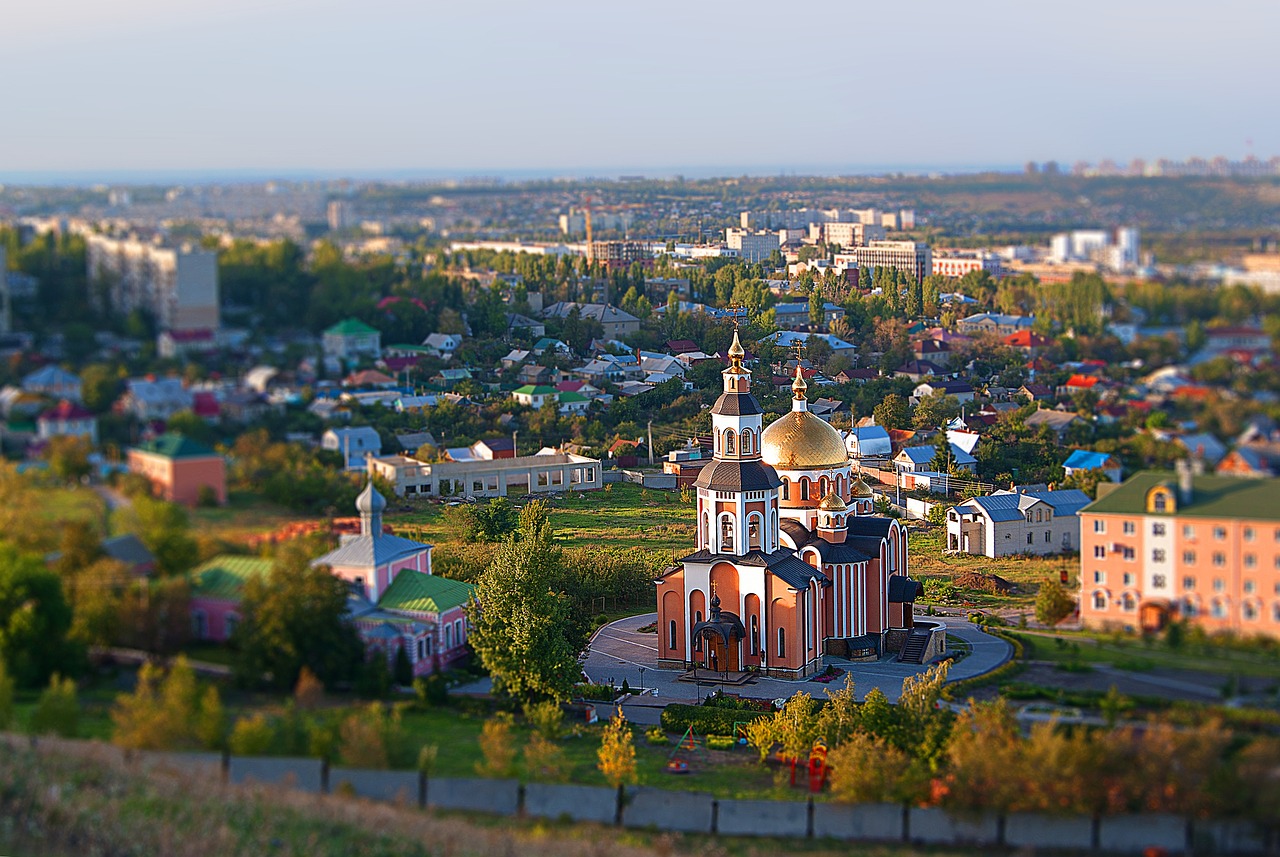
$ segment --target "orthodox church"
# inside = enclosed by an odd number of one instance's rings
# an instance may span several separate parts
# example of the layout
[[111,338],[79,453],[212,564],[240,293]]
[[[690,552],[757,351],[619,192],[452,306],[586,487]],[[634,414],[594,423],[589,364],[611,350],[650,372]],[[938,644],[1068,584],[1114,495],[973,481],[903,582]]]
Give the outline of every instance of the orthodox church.
[[922,587],[907,576],[908,542],[906,530],[894,519],[874,515],[872,490],[853,470],[840,433],[808,410],[805,383],[797,366],[791,411],[763,429],[762,410],[750,391],[750,372],[741,365],[745,354],[736,332],[723,375],[723,392],[712,409],[713,459],[697,477],[697,550],[682,559],[657,581],[659,666],[678,670],[696,666],[731,672],[753,668],[772,676],[800,679],[822,671],[824,652],[871,648],[882,653],[893,630],[910,631],[913,603]]

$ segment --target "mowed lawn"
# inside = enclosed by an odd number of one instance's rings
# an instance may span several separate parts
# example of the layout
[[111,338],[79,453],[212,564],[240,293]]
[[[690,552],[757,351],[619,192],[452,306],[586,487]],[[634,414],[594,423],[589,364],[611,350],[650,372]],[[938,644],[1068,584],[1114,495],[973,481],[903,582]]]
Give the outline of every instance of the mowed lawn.
[[[692,552],[695,533],[693,504],[683,502],[677,492],[646,489],[627,483],[610,483],[607,490],[545,498],[552,505],[551,520],[558,542],[567,547],[641,548],[666,552]],[[459,542],[458,535],[444,516],[446,505],[429,505],[406,512],[389,512],[385,519],[403,534],[439,545]]]
[[997,595],[976,589],[960,587],[960,596],[965,605],[981,609],[1032,609],[1040,584],[1050,578],[1057,580],[1064,567],[1073,579],[1078,576],[1079,562],[1077,555],[1046,557],[1011,556],[992,559],[981,555],[959,554],[944,554],[945,531],[939,526],[926,529],[912,528],[909,538],[909,565],[911,577],[926,582],[926,600],[929,600],[929,581],[955,582],[957,575],[967,572],[998,576],[1017,586],[1016,592],[1008,595]]

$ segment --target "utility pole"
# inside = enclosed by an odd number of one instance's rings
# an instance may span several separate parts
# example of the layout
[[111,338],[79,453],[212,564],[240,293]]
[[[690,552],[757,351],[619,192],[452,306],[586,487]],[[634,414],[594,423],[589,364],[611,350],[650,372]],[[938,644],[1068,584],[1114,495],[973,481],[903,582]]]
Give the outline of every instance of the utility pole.
[[652,422],[650,419],[647,424],[648,432],[648,462],[651,467],[654,463],[654,456],[652,430]]
[[513,456],[519,458],[518,447],[518,430],[514,430],[512,434],[513,444]]

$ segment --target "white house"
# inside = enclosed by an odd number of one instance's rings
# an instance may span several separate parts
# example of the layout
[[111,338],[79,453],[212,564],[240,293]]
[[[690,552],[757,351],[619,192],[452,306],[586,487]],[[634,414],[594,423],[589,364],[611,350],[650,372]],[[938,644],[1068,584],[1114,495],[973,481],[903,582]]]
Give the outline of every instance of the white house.
[[342,453],[346,470],[366,470],[366,457],[381,455],[381,438],[376,430],[367,426],[328,429],[322,436],[321,445],[323,449]]
[[975,391],[970,383],[962,381],[927,381],[917,385],[913,391],[913,396],[923,398],[938,392],[948,396],[953,396],[962,404],[973,401],[975,397]]
[[989,496],[970,498],[947,512],[947,550],[988,556],[992,558],[1016,554],[1044,555],[1080,550],[1080,510],[1092,501],[1080,490],[1018,490],[1000,491]]
[[432,333],[423,340],[422,344],[431,354],[445,360],[451,359],[453,355],[463,345],[463,336],[459,334]]
[[555,387],[545,386],[525,385],[516,389],[512,393],[513,398],[519,404],[534,408],[541,408],[546,401],[557,401],[559,394]]
[[852,459],[863,462],[886,462],[892,457],[892,442],[887,430],[881,426],[872,425],[852,428],[845,436],[845,445]]

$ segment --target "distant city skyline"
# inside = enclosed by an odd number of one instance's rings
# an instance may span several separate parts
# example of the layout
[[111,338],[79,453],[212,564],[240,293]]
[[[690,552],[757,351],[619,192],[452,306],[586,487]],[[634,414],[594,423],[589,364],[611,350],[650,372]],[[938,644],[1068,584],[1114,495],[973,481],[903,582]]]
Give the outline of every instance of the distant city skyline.
[[1280,154],[1280,114],[1265,108],[1268,88],[1280,75],[1272,40],[1280,28],[1280,4],[1243,0],[1215,3],[1083,0],[1061,9],[993,0],[915,3],[907,15],[897,5],[831,4],[805,8],[803,17],[758,0],[685,4],[662,0],[622,7],[587,3],[419,4],[389,0],[357,4],[335,0],[174,4],[157,0],[122,0],[108,7],[82,0],[54,0],[5,11],[11,37],[0,57],[0,74],[13,83],[0,98],[0,181],[110,182],[123,180],[378,177],[687,175],[945,172],[1019,168],[1025,161],[1088,161]]

